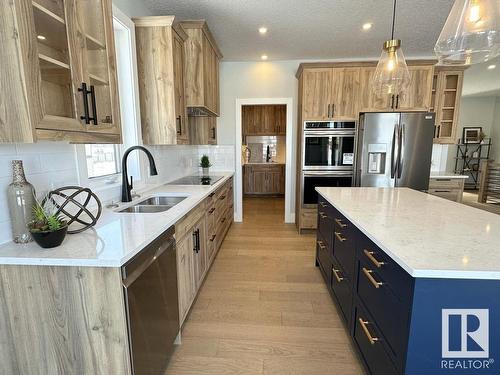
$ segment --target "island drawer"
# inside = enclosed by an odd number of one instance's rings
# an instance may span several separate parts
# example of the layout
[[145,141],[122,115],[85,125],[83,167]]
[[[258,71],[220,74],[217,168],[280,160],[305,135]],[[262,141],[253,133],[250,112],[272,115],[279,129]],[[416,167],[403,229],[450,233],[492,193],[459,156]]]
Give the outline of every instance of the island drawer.
[[322,207],[319,203],[318,208],[318,221],[317,230],[319,234],[320,232],[324,242],[329,250],[333,245],[333,222],[332,207],[327,204]]
[[429,183],[429,189],[461,189],[464,180],[462,179],[440,178],[430,178]]
[[400,299],[407,302],[412,300],[413,286],[414,282],[412,277],[393,260],[382,250],[363,234],[359,232],[357,239],[356,248],[357,257],[361,262],[366,264],[368,269],[376,271],[378,277],[384,280],[384,286],[389,289]]
[[402,368],[404,355],[408,336],[409,322],[410,303],[400,300],[389,287],[385,280],[379,272],[377,268],[365,261],[359,261],[358,266],[357,295],[373,318],[380,330],[388,346],[391,350],[394,359],[398,365]]
[[342,267],[350,278],[352,279],[354,276],[355,267],[356,251],[355,243],[356,239],[356,232],[357,232],[355,228],[351,228],[340,230],[338,226],[335,227],[334,235],[335,239],[333,253],[335,259],[340,263]]
[[331,277],[331,287],[336,298],[348,327],[350,326],[352,307],[352,299],[353,295],[352,290],[352,278],[345,272],[340,264],[334,259],[332,260]]
[[361,306],[360,304],[356,304],[355,308],[354,333],[354,339],[369,370],[371,375],[398,375],[398,371],[391,360],[387,352],[386,344],[382,338],[381,339],[380,331],[369,315]]
[[331,256],[329,255],[329,251],[322,236],[321,236],[318,231],[318,235],[316,244],[317,262],[319,266],[321,272],[328,286],[330,282],[331,278],[331,273],[332,265]]

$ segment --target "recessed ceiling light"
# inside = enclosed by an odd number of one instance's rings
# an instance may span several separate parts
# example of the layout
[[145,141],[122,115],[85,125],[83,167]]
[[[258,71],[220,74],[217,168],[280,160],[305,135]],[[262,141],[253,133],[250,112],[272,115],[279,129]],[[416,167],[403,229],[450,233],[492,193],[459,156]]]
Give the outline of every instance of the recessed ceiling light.
[[40,40],[46,40],[46,37],[42,35],[37,35],[37,38]]
[[267,33],[268,30],[267,27],[260,27],[258,31],[259,31],[259,33],[263,35]]
[[492,64],[494,65],[489,65],[488,68],[490,70],[492,70],[496,68],[496,65]]
[[264,55],[261,56],[261,60],[267,60],[268,58],[268,56],[264,54]]
[[364,25],[363,23],[362,29],[366,31],[371,29],[373,25],[372,23],[365,23]]

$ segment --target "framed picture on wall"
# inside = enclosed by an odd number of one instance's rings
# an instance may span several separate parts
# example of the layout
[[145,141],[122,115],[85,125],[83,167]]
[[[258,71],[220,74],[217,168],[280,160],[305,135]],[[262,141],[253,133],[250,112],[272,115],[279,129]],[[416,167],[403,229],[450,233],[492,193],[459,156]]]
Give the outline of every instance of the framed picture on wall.
[[463,132],[463,143],[468,144],[477,144],[481,143],[482,129],[482,127],[464,127]]

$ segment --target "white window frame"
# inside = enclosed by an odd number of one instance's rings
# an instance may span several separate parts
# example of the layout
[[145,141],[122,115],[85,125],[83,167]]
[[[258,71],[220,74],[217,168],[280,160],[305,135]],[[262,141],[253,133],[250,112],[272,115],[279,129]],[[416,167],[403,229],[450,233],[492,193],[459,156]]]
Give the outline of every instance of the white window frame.
[[[123,38],[115,33],[115,46],[118,71],[118,87],[120,102],[120,112],[123,144],[117,146],[119,159],[116,163],[120,166],[119,173],[105,176],[89,178],[86,160],[85,145],[79,145],[75,146],[77,156],[80,185],[89,187],[97,192],[112,189],[116,189],[121,186],[121,159],[125,150],[133,145],[142,144],[142,136],[140,126],[140,120],[137,71],[137,64],[135,30],[135,26],[132,20],[113,4],[113,30],[117,29],[123,32]],[[134,189],[140,189],[144,184],[141,178],[141,166],[144,162],[138,153],[132,153],[128,159],[127,165],[129,174],[134,177]],[[129,61],[121,71],[119,68],[119,61]]]

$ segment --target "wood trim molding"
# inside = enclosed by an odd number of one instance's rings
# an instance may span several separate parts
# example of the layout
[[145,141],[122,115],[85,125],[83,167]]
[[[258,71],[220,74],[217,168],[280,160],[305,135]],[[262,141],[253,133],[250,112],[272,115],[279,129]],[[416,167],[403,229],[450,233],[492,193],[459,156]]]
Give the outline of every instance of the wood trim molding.
[[173,26],[174,22],[175,16],[146,16],[144,17],[136,17],[132,18],[132,20],[138,28],[139,27],[144,27],[167,26]]
[[217,44],[213,35],[208,27],[206,20],[203,19],[199,20],[185,20],[180,22],[183,28],[188,29],[201,29],[209,41],[216,53],[220,60],[223,58],[222,52],[220,50]]
[[[376,67],[378,61],[343,61],[341,62],[322,62],[302,63],[300,64],[296,74],[296,78],[299,79],[304,69],[334,68],[364,67]],[[435,65],[437,62],[437,60],[427,59],[420,60],[407,60],[407,64],[410,66]]]

